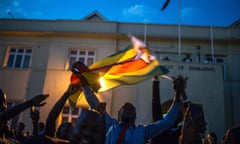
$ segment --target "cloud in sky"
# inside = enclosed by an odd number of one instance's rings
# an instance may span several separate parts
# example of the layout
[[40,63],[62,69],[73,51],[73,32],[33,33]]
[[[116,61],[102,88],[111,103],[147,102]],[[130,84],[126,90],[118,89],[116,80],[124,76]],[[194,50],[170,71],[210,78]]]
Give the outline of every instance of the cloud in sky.
[[197,11],[194,7],[186,7],[181,10],[181,15],[182,19],[190,19],[196,16],[198,12]]
[[142,22],[151,22],[153,17],[156,15],[157,11],[155,8],[150,7],[146,5],[139,4],[135,4],[137,5],[134,5],[128,8],[122,10],[123,19],[125,19],[126,21],[133,22],[137,22],[135,21]]
[[152,11],[151,8],[147,7],[148,6],[142,5],[137,4],[135,5],[130,7],[126,9],[124,9],[122,13],[123,13],[123,16],[128,17],[133,17],[131,16],[138,17],[143,17],[147,15]]
[[0,17],[3,18],[12,18],[10,17],[18,18],[35,17],[41,16],[42,14],[42,12],[38,11],[32,11],[30,12],[26,10],[23,7],[22,9],[22,5],[27,1],[21,0],[0,0],[1,3],[0,8]]
[[1,0],[0,13],[0,17],[6,18],[15,17],[24,17],[26,13],[26,11],[25,13],[21,7],[20,6],[20,2],[21,4],[22,0]]

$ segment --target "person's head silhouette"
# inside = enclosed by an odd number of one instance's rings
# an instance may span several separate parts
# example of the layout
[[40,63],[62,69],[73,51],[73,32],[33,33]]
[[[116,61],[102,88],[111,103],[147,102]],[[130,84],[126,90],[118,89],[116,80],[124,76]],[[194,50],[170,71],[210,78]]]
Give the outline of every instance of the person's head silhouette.
[[78,119],[75,127],[74,127],[70,142],[70,144],[80,144],[84,143],[93,144],[103,144],[104,142],[105,135],[104,128],[104,120],[103,115],[96,111],[90,110],[85,109],[83,108],[79,118]]

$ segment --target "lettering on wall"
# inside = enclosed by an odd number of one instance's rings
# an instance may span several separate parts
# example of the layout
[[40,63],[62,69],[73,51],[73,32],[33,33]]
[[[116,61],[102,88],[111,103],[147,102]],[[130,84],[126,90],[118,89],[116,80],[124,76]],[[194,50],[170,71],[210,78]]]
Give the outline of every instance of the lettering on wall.
[[215,68],[213,67],[206,66],[202,67],[198,66],[189,66],[189,71],[204,71],[211,72],[215,72]]
[[167,69],[172,70],[173,70],[176,66],[177,70],[184,71],[182,70],[191,71],[196,71],[211,72],[215,72],[215,67],[211,66],[193,66],[179,65],[178,66],[172,65],[162,65],[165,66]]

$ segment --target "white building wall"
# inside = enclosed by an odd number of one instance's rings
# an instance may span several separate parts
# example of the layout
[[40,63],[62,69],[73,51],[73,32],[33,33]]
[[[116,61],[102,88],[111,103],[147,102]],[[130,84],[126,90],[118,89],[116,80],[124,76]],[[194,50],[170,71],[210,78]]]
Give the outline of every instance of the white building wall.
[[[83,48],[96,50],[97,60],[105,57],[127,46],[130,42],[127,36],[130,33],[136,35],[142,40],[144,32],[144,24],[136,24],[104,22],[59,21],[45,21],[1,20],[0,25],[0,61],[3,66],[7,46],[16,44],[21,45],[29,45],[33,47],[32,68],[25,70],[8,69],[3,67],[0,68],[0,87],[6,91],[12,101],[18,101],[27,99],[36,94],[41,93],[49,93],[50,97],[47,102],[48,104],[41,109],[42,116],[40,121],[44,121],[48,113],[53,105],[68,87],[70,73],[68,70],[68,53],[70,48]],[[183,63],[177,62],[178,58],[178,32],[177,26],[171,25],[162,25],[148,24],[147,33],[147,41],[152,49],[156,51],[160,60],[165,56],[170,56],[171,62],[161,62],[161,64],[170,65],[171,74],[176,75],[180,73],[190,77],[187,92],[191,100],[194,102],[203,104],[206,120],[209,124],[208,131],[214,131],[221,137],[226,128],[234,124],[240,123],[238,111],[239,95],[239,59],[240,55],[239,50],[240,42],[234,39],[240,38],[240,30],[219,27],[213,28],[214,32],[214,48],[215,54],[224,57],[224,64],[226,64],[226,75],[227,81],[223,81],[222,66],[209,64],[195,63]],[[102,100],[107,102],[107,109],[115,118],[122,103],[126,101],[132,102],[137,106],[138,112],[138,117],[137,122],[147,123],[151,121],[151,79],[137,85],[131,86],[123,86],[113,90],[100,94]],[[191,54],[194,62],[196,62],[197,46],[200,46],[201,63],[206,55],[211,55],[210,27],[204,27],[182,26],[182,58],[187,53]],[[162,79],[161,86],[162,103],[172,97],[171,83]],[[189,66],[206,67],[214,67],[215,72],[207,71],[190,71]],[[179,71],[178,66],[184,66],[183,70]],[[223,89],[223,83],[225,83],[224,92]]]

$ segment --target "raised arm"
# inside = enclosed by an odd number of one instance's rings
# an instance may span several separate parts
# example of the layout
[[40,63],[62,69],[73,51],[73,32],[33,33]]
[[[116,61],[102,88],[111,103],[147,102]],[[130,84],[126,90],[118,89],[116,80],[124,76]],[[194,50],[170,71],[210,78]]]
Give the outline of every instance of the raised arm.
[[40,115],[38,110],[34,108],[36,107],[32,106],[30,109],[30,116],[32,120],[33,127],[32,134],[34,135],[38,135],[39,133],[39,120],[40,116],[38,115]]
[[152,113],[153,121],[155,121],[159,120],[163,118],[162,113],[162,111],[160,97],[159,84],[160,82],[157,76],[155,76],[152,83],[153,87],[152,85]]
[[180,93],[180,89],[182,85],[182,80],[177,78],[177,79],[173,81],[172,86],[173,84],[173,89],[175,93],[174,97],[172,101],[172,104],[168,111],[167,116],[162,119],[155,122],[147,126],[146,127],[146,138],[149,139],[154,137],[160,134],[164,131],[171,127],[174,123],[175,122],[179,112]]
[[[104,103],[100,103],[94,92],[94,88],[92,88],[86,78],[81,73],[81,71],[77,68],[72,67],[72,71],[80,80],[85,97],[88,103],[89,104],[91,109],[94,109],[98,111],[102,114],[104,114],[105,127],[105,130],[109,130],[108,129],[113,123],[117,123],[117,120],[112,118],[111,117],[105,110],[106,104]],[[86,65],[80,64],[84,67]]]
[[181,88],[181,92],[180,92],[183,98],[184,102],[185,111],[183,120],[183,124],[181,129],[181,133],[179,137],[179,144],[186,144],[197,143],[201,143],[202,136],[205,135],[206,127],[207,124],[205,120],[204,115],[203,108],[201,104],[196,104],[191,102],[188,98],[185,90],[186,88],[186,82],[187,78],[184,78],[184,87]]
[[81,73],[78,69],[73,67],[72,70],[72,71],[80,80],[82,87],[82,89],[86,98],[87,101],[90,106],[91,109],[97,109],[98,105],[99,105],[99,101],[95,94],[94,94],[93,90],[87,80]]
[[56,103],[53,107],[49,113],[46,121],[45,134],[49,136],[53,137],[55,136],[56,128],[56,121],[65,104],[65,103],[69,96],[77,92],[79,87],[76,85],[70,85],[67,90],[62,96]]
[[15,117],[15,116],[23,111],[28,108],[32,106],[39,106],[39,107],[44,105],[47,103],[43,102],[48,96],[49,98],[49,95],[47,94],[41,94],[39,95],[38,95],[29,100],[27,100],[27,101],[20,104],[16,105],[13,107],[9,108],[3,112],[2,111],[0,115],[1,121],[0,119],[1,123],[2,123]]

